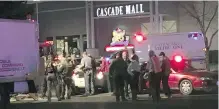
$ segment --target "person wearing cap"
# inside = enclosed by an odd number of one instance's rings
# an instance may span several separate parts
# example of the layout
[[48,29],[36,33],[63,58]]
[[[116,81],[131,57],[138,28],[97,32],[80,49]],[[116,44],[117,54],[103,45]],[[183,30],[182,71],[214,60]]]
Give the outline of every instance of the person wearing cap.
[[158,103],[160,100],[160,85],[162,73],[161,64],[159,59],[155,54],[153,50],[150,50],[149,53],[149,58],[147,66],[147,70],[148,68],[150,75],[151,73],[151,92],[153,100],[153,102]]
[[140,71],[140,66],[138,61],[137,61],[135,56],[133,54],[131,58],[131,63],[129,65],[127,70],[130,76],[130,80],[131,82],[130,83],[132,95],[132,100],[135,100],[133,101],[137,100],[137,97],[138,83]]
[[164,52],[162,52],[159,54],[160,58],[162,71],[162,79],[161,77],[162,80],[163,90],[166,96],[166,97],[170,98],[171,97],[171,93],[170,88],[168,84],[169,75],[171,72],[170,67],[171,69],[170,65],[170,61],[168,57],[166,56]]

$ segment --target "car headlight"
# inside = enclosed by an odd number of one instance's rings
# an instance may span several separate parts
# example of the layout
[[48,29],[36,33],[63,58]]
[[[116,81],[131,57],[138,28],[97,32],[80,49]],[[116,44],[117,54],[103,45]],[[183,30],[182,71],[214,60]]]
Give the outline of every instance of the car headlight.
[[97,79],[99,79],[99,80],[103,78],[103,72],[99,72],[97,75]]
[[204,80],[214,80],[212,78],[208,77],[202,77],[199,79]]

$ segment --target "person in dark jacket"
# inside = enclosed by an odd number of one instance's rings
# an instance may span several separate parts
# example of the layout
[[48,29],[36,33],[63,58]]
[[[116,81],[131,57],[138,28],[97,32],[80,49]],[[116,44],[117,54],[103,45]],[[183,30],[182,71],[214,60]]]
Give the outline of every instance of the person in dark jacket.
[[156,56],[154,52],[155,51],[150,50],[149,53],[149,60],[147,66],[147,70],[148,68],[150,75],[151,73],[151,92],[153,100],[153,102],[158,103],[160,100],[160,85],[162,72],[161,65],[159,58],[159,57]]
[[170,98],[171,97],[171,93],[170,88],[168,84],[169,75],[171,72],[170,67],[171,69],[170,62],[170,61],[168,57],[164,55],[166,54],[163,52],[162,51],[159,55],[161,59],[161,63],[162,75],[162,80],[163,90],[166,96],[166,97]]
[[138,55],[136,55],[134,48],[132,51],[132,55],[131,53],[133,59],[137,61],[138,62],[139,62],[139,58]]
[[128,68],[127,64],[122,58],[122,54],[121,52],[117,54],[118,58],[114,60],[111,64],[109,68],[109,73],[112,74],[113,74],[113,80],[115,85],[115,89],[116,101],[119,102],[120,100],[120,95],[122,100],[123,101],[127,101],[126,97],[125,99],[124,88],[124,83],[126,79],[128,74],[127,69]]
[[47,85],[48,97],[47,95],[48,101],[49,102],[51,102],[52,92],[51,92],[53,84],[56,90],[56,95],[58,99],[58,101],[61,101],[60,92],[60,84],[58,83],[57,76],[57,69],[55,64],[54,66],[54,63],[52,59],[52,57],[50,57],[47,61],[46,68],[47,78],[46,76]]
[[[128,75],[125,81],[125,85],[124,90],[125,88],[125,94],[126,98],[130,98],[129,93],[129,91],[130,81],[131,83],[130,78],[131,78],[130,75]],[[123,51],[122,53],[122,57],[125,62],[126,62],[127,66],[129,65],[131,61],[129,60],[128,51]]]

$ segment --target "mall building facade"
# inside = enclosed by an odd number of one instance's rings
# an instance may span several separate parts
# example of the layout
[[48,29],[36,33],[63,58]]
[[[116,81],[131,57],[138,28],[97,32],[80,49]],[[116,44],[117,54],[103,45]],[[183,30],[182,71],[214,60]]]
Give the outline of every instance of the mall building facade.
[[[79,48],[82,52],[87,48],[99,48],[99,55],[105,55],[104,47],[111,42],[112,37],[112,33],[114,29],[119,28],[126,30],[127,34],[131,35],[137,31],[141,31],[145,34],[169,33],[176,32],[189,32],[200,31],[199,27],[194,19],[192,18],[179,7],[176,2],[168,1],[140,1],[124,2],[106,1],[97,1],[87,4],[83,1],[53,1],[49,2],[41,2],[37,3],[37,11],[34,17],[36,20],[37,18],[39,23],[40,39],[42,41],[49,40],[54,42],[57,52],[60,53],[65,49],[66,52],[68,52],[70,48]],[[209,30],[209,36],[217,29],[218,21],[217,22],[218,17],[216,16]],[[218,49],[217,44],[217,36],[215,36],[211,49],[216,50]],[[88,11],[86,7],[92,3],[93,8],[89,10],[90,13],[85,13]],[[85,23],[88,22],[87,16],[92,16],[89,18],[90,23]],[[218,4],[216,2],[211,4]]]

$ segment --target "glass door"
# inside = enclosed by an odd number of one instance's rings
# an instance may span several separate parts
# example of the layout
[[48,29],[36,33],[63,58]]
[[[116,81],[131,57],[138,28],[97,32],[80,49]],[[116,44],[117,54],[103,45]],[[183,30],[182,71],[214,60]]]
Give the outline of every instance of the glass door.
[[65,37],[63,36],[58,36],[60,37],[56,37],[56,45],[57,43],[56,48],[57,55],[59,55],[63,54],[63,52],[65,49]]

